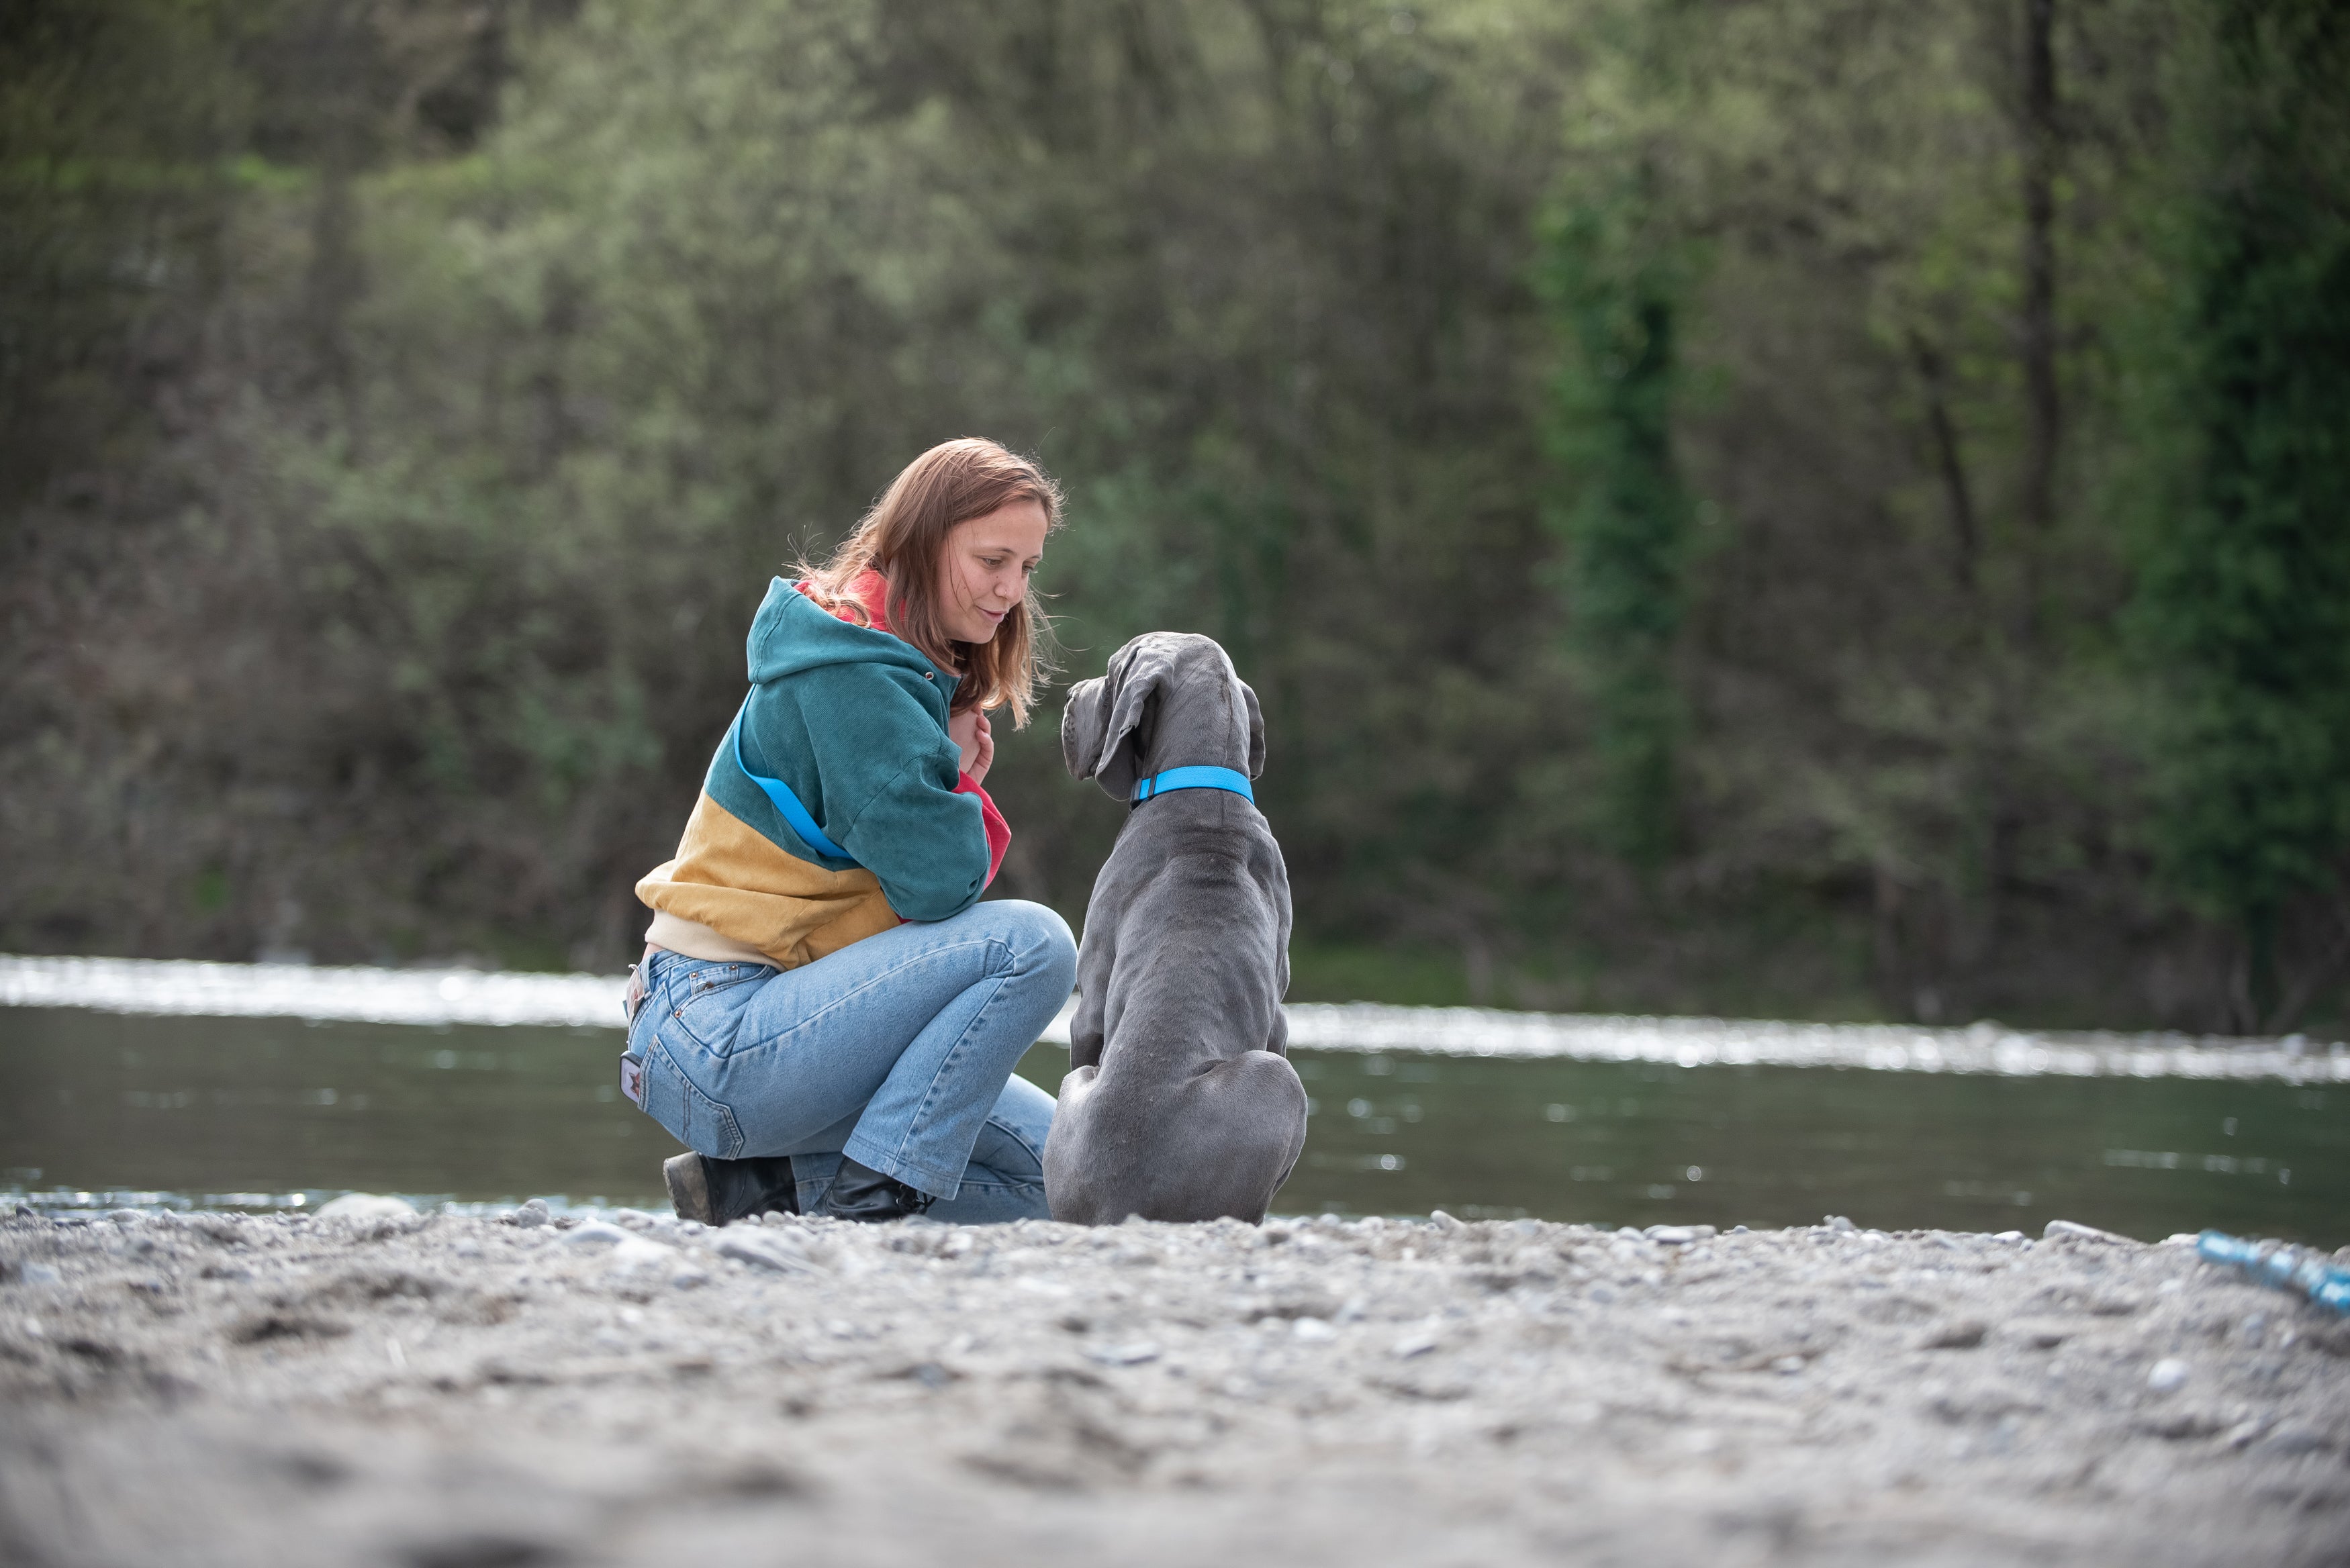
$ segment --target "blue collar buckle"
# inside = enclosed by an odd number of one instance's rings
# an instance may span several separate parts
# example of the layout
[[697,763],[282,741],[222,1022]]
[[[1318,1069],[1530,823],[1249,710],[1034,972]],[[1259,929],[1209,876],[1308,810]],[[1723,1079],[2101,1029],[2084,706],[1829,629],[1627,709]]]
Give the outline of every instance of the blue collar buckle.
[[1253,803],[1253,794],[1248,776],[1236,770],[1219,766],[1197,765],[1173,768],[1137,782],[1130,800],[1137,805],[1166,793],[1188,789],[1215,789],[1235,794]]

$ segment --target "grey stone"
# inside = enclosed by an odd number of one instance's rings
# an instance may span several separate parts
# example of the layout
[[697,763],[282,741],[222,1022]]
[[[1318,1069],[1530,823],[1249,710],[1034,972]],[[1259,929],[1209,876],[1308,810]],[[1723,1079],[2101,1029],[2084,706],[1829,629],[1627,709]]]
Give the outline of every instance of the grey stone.
[[316,1211],[316,1218],[329,1220],[383,1220],[412,1217],[418,1212],[411,1204],[397,1197],[357,1192],[345,1194],[331,1200]]
[[558,1244],[567,1248],[588,1250],[615,1247],[625,1241],[635,1240],[629,1231],[618,1226],[598,1220],[589,1220],[563,1234]]
[[820,1266],[805,1243],[788,1232],[752,1231],[731,1226],[721,1232],[716,1250],[722,1257],[772,1272],[814,1273],[821,1272]]
[[2279,1426],[2259,1441],[2257,1447],[2262,1453],[2287,1457],[2295,1457],[2311,1453],[2329,1450],[2334,1446],[2324,1435],[2303,1426],[2288,1424]]

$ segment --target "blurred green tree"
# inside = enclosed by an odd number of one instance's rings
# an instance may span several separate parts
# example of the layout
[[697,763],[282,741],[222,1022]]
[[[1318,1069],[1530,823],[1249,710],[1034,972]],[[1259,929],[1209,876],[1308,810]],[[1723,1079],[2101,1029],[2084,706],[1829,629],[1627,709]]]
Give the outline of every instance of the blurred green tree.
[[[2350,945],[2350,905],[2340,898],[2345,851],[2350,851],[2350,14],[2322,0],[2211,0],[2198,17],[2212,44],[2185,130],[2194,176],[2182,258],[2175,415],[2192,439],[2180,484],[2145,536],[2139,625],[2163,667],[2173,699],[2157,769],[2165,787],[2157,827],[2168,874],[2192,899],[2241,931],[2245,944],[2237,1000],[2241,1028],[2291,1027]],[[2293,898],[2314,890],[2334,892],[2342,925],[2327,952],[2287,987],[2278,975],[2279,921]]]
[[1565,339],[1561,364],[1553,381],[1548,447],[1563,472],[1565,494],[1551,516],[1566,546],[1564,566],[1566,625],[1593,709],[1592,741],[1602,784],[1596,825],[1604,845],[1645,870],[1657,869],[1674,850],[1678,795],[1675,758],[1684,722],[1672,665],[1685,600],[1684,567],[1692,511],[1674,455],[1675,403],[1681,379],[1676,328],[1688,290],[1685,243],[1659,233],[1652,178],[1638,167],[1584,174],[1548,215],[1537,281]]

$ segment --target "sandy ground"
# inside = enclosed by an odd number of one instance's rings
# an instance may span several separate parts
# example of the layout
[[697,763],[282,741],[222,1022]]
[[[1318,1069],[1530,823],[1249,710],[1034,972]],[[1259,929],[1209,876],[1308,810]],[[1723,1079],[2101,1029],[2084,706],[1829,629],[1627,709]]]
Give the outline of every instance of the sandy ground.
[[1264,1227],[850,1227],[791,1220],[706,1231],[630,1211],[574,1223],[397,1214],[297,1220],[124,1214],[109,1220],[0,1221],[0,1557],[20,1565],[344,1564],[465,1568],[532,1563],[2340,1563],[2350,1560],[2350,1326],[2200,1263],[2187,1247],[1832,1228],[1662,1241],[1530,1221],[1276,1221]]

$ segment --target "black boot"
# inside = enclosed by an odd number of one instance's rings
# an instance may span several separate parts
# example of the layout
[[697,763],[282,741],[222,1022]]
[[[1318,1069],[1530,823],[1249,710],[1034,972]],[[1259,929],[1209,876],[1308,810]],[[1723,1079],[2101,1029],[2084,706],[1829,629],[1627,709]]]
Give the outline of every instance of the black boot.
[[832,1218],[864,1222],[887,1221],[925,1213],[934,1200],[933,1197],[845,1156],[816,1212]]
[[764,1157],[725,1160],[688,1152],[664,1163],[663,1174],[678,1216],[718,1227],[750,1215],[773,1211],[798,1214],[796,1184],[789,1157]]

